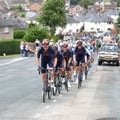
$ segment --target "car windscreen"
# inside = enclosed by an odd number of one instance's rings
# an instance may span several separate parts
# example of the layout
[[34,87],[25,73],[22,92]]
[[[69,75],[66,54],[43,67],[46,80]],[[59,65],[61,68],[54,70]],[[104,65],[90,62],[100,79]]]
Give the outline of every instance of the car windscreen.
[[116,45],[104,45],[103,47],[102,45],[102,50],[107,51],[117,51],[118,49]]

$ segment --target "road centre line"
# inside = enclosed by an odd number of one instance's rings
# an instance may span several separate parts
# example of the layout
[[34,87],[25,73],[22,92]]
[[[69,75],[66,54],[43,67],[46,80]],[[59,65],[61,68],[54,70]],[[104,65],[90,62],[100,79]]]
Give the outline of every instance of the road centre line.
[[41,114],[37,114],[33,117],[36,118],[37,118],[41,116]]
[[51,107],[49,106],[44,107],[47,109]]
[[57,102],[57,100],[53,100],[53,103]]

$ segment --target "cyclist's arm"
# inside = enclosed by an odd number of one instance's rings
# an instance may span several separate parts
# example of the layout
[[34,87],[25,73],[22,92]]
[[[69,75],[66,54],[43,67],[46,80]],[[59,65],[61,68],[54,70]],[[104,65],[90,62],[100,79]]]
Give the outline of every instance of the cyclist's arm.
[[57,65],[58,59],[56,58],[54,58],[54,67],[58,66]]
[[87,55],[84,56],[85,62],[86,65],[87,63]]
[[36,58],[36,62],[37,66],[40,66],[40,58]]
[[42,49],[40,49],[37,54],[36,62],[37,66],[40,66],[40,56],[42,52]]
[[66,60],[64,58],[63,63],[63,67],[66,68]]
[[73,59],[74,63],[76,60],[76,56],[77,55],[73,54]]

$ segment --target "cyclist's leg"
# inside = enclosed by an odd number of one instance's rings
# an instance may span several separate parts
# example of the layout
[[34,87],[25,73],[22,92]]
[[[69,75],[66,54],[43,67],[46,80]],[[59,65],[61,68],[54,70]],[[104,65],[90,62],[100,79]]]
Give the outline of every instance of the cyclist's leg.
[[[53,65],[53,60],[51,60],[48,62],[48,66],[51,68],[53,68],[54,64]],[[52,69],[51,74],[51,80],[55,81],[54,80],[54,73]]]
[[41,89],[45,90],[46,89],[46,85],[45,85],[47,81],[46,76],[46,72],[47,64],[42,62],[41,61],[42,65],[41,63],[42,71],[42,78],[43,88]]
[[80,67],[79,66],[80,60],[76,60],[77,64],[76,65],[76,77],[77,75],[76,83],[78,83],[79,70]]
[[83,59],[81,59],[82,67],[83,79],[84,81],[85,79],[85,60]]

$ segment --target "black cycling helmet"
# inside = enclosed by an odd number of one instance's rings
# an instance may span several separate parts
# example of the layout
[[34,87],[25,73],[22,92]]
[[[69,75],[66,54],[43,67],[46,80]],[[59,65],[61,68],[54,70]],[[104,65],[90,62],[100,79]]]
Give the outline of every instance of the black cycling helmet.
[[58,51],[58,46],[56,45],[54,45],[53,48],[55,51]]
[[78,46],[81,46],[82,45],[82,41],[80,40],[78,40],[77,43]]

